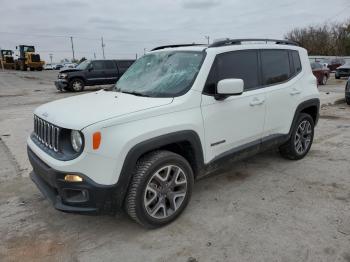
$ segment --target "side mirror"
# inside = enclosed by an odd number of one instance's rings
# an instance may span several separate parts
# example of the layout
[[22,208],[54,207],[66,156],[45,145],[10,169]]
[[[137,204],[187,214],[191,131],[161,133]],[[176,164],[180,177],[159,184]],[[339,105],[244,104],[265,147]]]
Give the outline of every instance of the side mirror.
[[240,95],[243,93],[244,87],[244,81],[241,79],[222,79],[224,80],[220,80],[217,85],[217,91],[215,97],[216,100],[222,100],[228,97],[229,96]]

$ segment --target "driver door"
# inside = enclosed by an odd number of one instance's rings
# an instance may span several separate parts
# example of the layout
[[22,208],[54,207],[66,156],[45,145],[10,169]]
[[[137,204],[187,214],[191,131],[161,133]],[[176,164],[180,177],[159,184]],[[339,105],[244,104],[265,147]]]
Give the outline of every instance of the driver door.
[[[207,158],[207,162],[219,157],[250,146],[260,146],[264,125],[266,107],[264,90],[260,87],[258,55],[258,51],[254,50],[242,50],[219,54],[216,58],[209,74],[205,88],[202,97],[201,109],[204,123]],[[223,100],[215,100],[216,87],[219,80],[236,78],[244,80],[244,91],[241,95],[231,96]]]

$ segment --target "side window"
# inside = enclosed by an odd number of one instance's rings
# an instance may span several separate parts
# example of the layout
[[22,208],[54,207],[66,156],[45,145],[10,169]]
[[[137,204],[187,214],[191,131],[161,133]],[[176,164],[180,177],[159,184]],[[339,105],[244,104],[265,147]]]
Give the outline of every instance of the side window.
[[261,50],[261,59],[263,78],[263,85],[269,85],[276,84],[285,81],[289,79],[291,75],[291,70],[289,62],[289,56],[287,50]]
[[291,50],[292,57],[294,68],[297,74],[298,73],[302,70],[302,69],[299,53],[298,51],[293,50],[292,52]]
[[255,50],[246,50],[242,51],[235,51],[221,54],[217,55],[208,76],[206,84],[203,92],[206,94],[215,94],[217,82],[223,79],[234,78],[242,79],[244,82],[244,90],[254,89],[259,86],[258,59],[258,52]]
[[104,61],[105,67],[107,69],[115,69],[116,67],[115,63],[112,61]]
[[94,70],[101,70],[105,69],[104,65],[104,61],[94,61],[92,62]]
[[128,68],[129,67],[129,63],[126,61],[117,61],[118,67],[124,69]]

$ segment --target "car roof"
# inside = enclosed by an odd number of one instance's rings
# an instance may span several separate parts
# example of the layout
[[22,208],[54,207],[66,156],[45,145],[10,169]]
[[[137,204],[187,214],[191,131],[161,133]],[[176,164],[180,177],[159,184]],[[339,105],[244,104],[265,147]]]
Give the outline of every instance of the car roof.
[[201,52],[205,51],[205,52],[213,54],[217,54],[227,52],[241,50],[247,50],[252,49],[256,50],[256,49],[260,50],[265,49],[274,49],[295,50],[297,51],[304,50],[304,48],[296,46],[287,45],[271,44],[245,44],[243,45],[230,45],[217,47],[199,46],[175,47],[177,48],[166,48],[149,52],[150,53],[162,52],[177,51],[194,51]]

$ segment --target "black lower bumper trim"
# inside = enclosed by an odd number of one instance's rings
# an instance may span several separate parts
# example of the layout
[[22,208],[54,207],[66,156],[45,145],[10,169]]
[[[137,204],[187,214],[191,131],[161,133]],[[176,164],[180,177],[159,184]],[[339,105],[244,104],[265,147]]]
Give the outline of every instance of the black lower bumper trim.
[[56,209],[64,212],[81,213],[98,213],[99,210],[97,208],[85,207],[70,206],[62,203],[62,200],[60,196],[55,194],[55,191],[44,181],[43,181],[34,171],[30,173],[30,177],[32,181],[33,181],[44,196],[50,200]]
[[62,90],[67,88],[68,86],[68,82],[65,80],[56,80],[55,83],[55,85],[57,89],[62,91]]
[[53,204],[56,209],[66,212],[83,213],[115,213],[117,205],[116,201],[113,197],[117,186],[112,185],[112,186],[99,185],[83,174],[73,173],[68,173],[78,175],[83,178],[83,182],[68,182],[63,179],[67,173],[55,170],[50,167],[35,155],[33,151],[28,147],[28,155],[30,162],[33,167],[33,171],[31,172],[30,177],[45,197],[47,197]]

